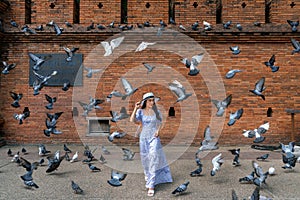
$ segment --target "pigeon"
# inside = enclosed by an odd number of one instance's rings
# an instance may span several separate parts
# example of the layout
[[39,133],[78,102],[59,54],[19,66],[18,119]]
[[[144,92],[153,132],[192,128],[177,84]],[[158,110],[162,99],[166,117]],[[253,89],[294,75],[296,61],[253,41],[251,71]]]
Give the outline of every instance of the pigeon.
[[64,147],[64,151],[68,153],[72,153],[72,151],[68,148],[66,144],[64,144],[63,147]]
[[293,169],[291,168],[295,167],[297,161],[297,157],[296,156],[292,157],[290,157],[288,158],[283,152],[282,154],[282,160],[284,164],[285,165],[281,167],[284,169]]
[[103,154],[108,155],[111,153],[105,148],[106,147],[102,145],[101,148],[101,149],[103,153]]
[[191,93],[186,93],[185,89],[181,83],[179,81],[175,80],[174,81],[168,84],[169,85],[169,89],[176,94],[177,98],[176,102],[174,103],[180,102],[186,99],[193,94]]
[[39,163],[39,166],[42,166],[45,161],[44,158],[41,158],[38,163]]
[[198,153],[202,151],[209,150],[214,150],[220,148],[217,146],[218,144],[217,142],[213,142],[212,139],[214,137],[211,137],[211,132],[209,124],[205,129],[204,132],[204,137],[203,141],[201,141],[200,145],[201,145],[197,152]]
[[46,127],[48,129],[44,129],[44,134],[48,137],[50,137],[51,132],[53,134],[62,134],[62,132],[57,130],[56,127],[57,121],[59,117],[60,117],[63,112],[58,112],[53,115],[48,113],[47,112],[47,117],[45,121]]
[[34,184],[32,176],[33,170],[33,169],[29,171],[25,174],[21,176],[20,176],[22,180],[23,180],[25,185],[30,188],[35,187],[35,188],[39,188],[39,187],[35,182]]
[[269,156],[268,152],[267,154],[265,154],[256,158],[258,160],[265,161]]
[[32,181],[24,181],[24,184],[29,187],[32,187],[39,188],[39,186],[31,180]]
[[72,163],[78,161],[78,151],[76,151],[74,155],[73,155],[71,160],[69,161]]
[[260,187],[256,187],[251,196],[249,199],[252,200],[260,200],[261,199],[260,194]]
[[186,28],[180,23],[179,25],[179,29],[185,31],[186,31]]
[[46,149],[45,145],[41,144],[39,146],[39,155],[42,156],[46,155],[47,154],[52,152],[47,150]]
[[136,52],[142,51],[146,49],[149,45],[154,45],[157,43],[155,42],[151,43],[149,42],[141,42],[135,51]]
[[300,20],[296,21],[287,20],[288,24],[291,26],[292,30],[292,32],[297,32],[297,28],[299,25],[299,21]]
[[213,169],[212,169],[210,174],[212,175],[210,176],[215,176],[216,172],[220,170],[220,168],[224,162],[223,158],[222,157],[222,153],[219,154],[212,159]]
[[230,105],[232,99],[232,95],[231,94],[227,96],[223,101],[213,100],[212,101],[218,110],[217,111],[216,116],[221,117],[219,116],[223,116],[224,113],[226,108]]
[[232,189],[232,200],[238,200],[238,197],[234,189]]
[[253,130],[243,130],[243,135],[248,138],[252,138],[255,137],[255,131]]
[[148,73],[152,72],[155,67],[156,66],[153,66],[147,63],[142,63],[147,70],[147,74]]
[[249,91],[258,96],[259,96],[264,100],[265,100],[265,96],[261,93],[267,88],[264,87],[265,81],[265,77],[263,77],[258,81],[257,81],[255,85],[255,89],[253,90],[249,90]]
[[20,31],[25,33],[25,35],[36,34],[36,32],[33,28],[32,30],[28,25],[24,25],[21,29],[22,30]]
[[21,107],[20,106],[19,101],[22,99],[23,95],[22,93],[18,93],[18,94],[14,92],[10,91],[10,96],[13,98],[14,102],[10,105],[13,106],[15,108]]
[[124,119],[128,118],[130,116],[127,112],[125,107],[122,107],[120,111],[120,113],[114,111],[110,111],[111,117],[112,117],[111,120],[112,122],[116,122],[121,120]]
[[107,99],[111,99],[113,96],[118,97],[123,97],[123,94],[120,92],[116,90],[113,90],[108,96],[107,94]]
[[122,182],[126,177],[128,175],[123,173],[113,170],[111,172],[111,179],[107,181],[110,185],[115,187],[122,186],[121,180]]
[[275,55],[272,55],[270,59],[269,60],[269,61],[263,63],[268,67],[270,67],[272,72],[277,72],[279,70],[279,66],[276,66],[274,65],[275,61]]
[[100,99],[98,99],[90,97],[89,102],[88,104],[84,103],[80,101],[79,102],[79,103],[82,107],[84,111],[83,116],[85,116],[86,117],[90,111],[92,111],[94,109],[101,109],[103,108],[98,105],[104,102],[104,100]]
[[255,134],[255,138],[253,142],[256,143],[260,143],[264,141],[265,139],[264,135],[263,137],[262,134],[259,133],[257,129],[255,129],[253,130]]
[[127,134],[124,132],[114,131],[113,133],[108,136],[108,140],[111,142],[113,142],[114,138],[121,138],[125,136]]
[[19,153],[20,155],[19,150],[13,157],[11,161],[11,162],[20,163],[21,161],[20,162],[20,157]]
[[261,25],[261,23],[257,21],[252,24],[255,26],[260,27]]
[[169,20],[170,24],[176,25],[176,22],[175,21],[171,16]]
[[12,153],[11,149],[9,148],[7,152],[7,155],[11,157],[13,156]]
[[159,25],[160,23],[161,27],[166,27],[168,25],[162,20],[160,20]]
[[48,102],[48,103],[45,107],[50,110],[53,109],[53,104],[57,101],[57,97],[53,97],[53,98],[46,94],[45,95],[46,99]]
[[122,148],[123,154],[124,152],[123,156],[123,160],[128,161],[129,161],[133,160],[135,153],[136,152],[132,152],[130,149],[124,148]]
[[202,171],[202,167],[199,166],[197,169],[191,172],[190,171],[190,176],[193,177],[200,176]]
[[270,175],[274,175],[275,173],[275,169],[272,165],[270,168],[269,166],[268,173]]
[[190,182],[188,181],[184,183],[177,187],[172,193],[173,194],[180,194],[186,191],[188,186]]
[[8,72],[16,67],[16,63],[8,64],[6,63],[8,62],[2,61],[3,65],[2,68],[3,66],[2,74],[6,74],[5,75],[10,73]]
[[239,166],[240,164],[239,158],[240,152],[240,148],[236,149],[231,149],[229,150],[232,154],[233,155],[235,156],[233,160],[233,163],[231,163],[235,166]]
[[192,26],[192,30],[195,31],[199,30],[198,29],[199,23],[197,20]]
[[229,29],[232,22],[233,21],[229,21],[225,23],[224,22],[223,27],[225,29]]
[[126,79],[122,77],[121,80],[123,87],[125,91],[125,93],[122,97],[122,100],[124,100],[129,96],[133,94],[138,90],[137,88],[133,88],[132,86]]
[[34,29],[37,31],[43,31],[44,29],[43,25],[40,25]]
[[25,159],[21,157],[19,158],[20,160],[20,166],[24,167],[26,170],[27,171],[36,170],[39,164],[39,162],[30,163],[30,162]]
[[40,90],[42,89],[44,85],[47,85],[47,81],[57,74],[58,73],[57,71],[53,71],[52,73],[45,76],[39,74],[35,71],[32,72],[36,75],[36,76],[38,79],[37,78],[33,84],[34,96],[38,95]]
[[292,37],[291,41],[294,48],[294,49],[291,54],[293,55],[295,53],[299,53],[300,51],[300,45],[299,41],[298,41],[293,38]]
[[58,158],[60,159],[54,158],[52,158],[48,156],[47,158],[48,160],[48,167],[46,171],[46,173],[49,173],[55,171],[59,166],[61,162],[61,161],[65,159],[65,155],[62,156]]
[[204,29],[205,31],[209,31],[213,29],[212,28],[211,24],[205,21],[203,21]]
[[232,52],[232,54],[237,55],[241,52],[240,51],[239,46],[231,46],[229,47]]
[[102,169],[98,168],[90,163],[88,165],[91,171],[94,172],[100,172],[101,170]]
[[71,62],[72,61],[72,57],[73,57],[75,52],[80,49],[78,47],[74,47],[71,49],[67,47],[63,47],[63,48],[67,54],[68,57],[66,59],[67,62]]
[[229,119],[229,123],[228,121],[227,125],[230,126],[234,125],[236,121],[242,117],[243,113],[243,108],[240,109],[233,113],[230,113]]
[[183,58],[181,61],[186,67],[190,69],[188,75],[192,76],[196,76],[200,71],[197,67],[200,63],[202,60],[204,56],[204,55],[205,54],[201,53],[197,55],[195,55],[193,56],[191,60],[190,60],[187,58]]
[[24,112],[20,114],[16,114],[16,113],[12,116],[17,120],[19,120],[19,124],[23,124],[23,120],[24,120],[30,116],[30,112],[28,107],[25,107],[23,111]]
[[68,81],[64,82],[63,85],[62,90],[64,91],[68,91],[70,87],[70,82]]
[[101,164],[105,164],[107,162],[103,155],[101,153],[99,160]]
[[40,68],[44,62],[50,58],[51,58],[51,55],[44,57],[46,58],[41,58],[32,53],[29,52],[28,54],[31,60],[35,62],[34,66],[31,68],[35,71],[41,70],[40,69]]
[[65,25],[70,28],[74,27],[73,26],[70,22],[66,21],[65,20]]
[[88,78],[92,78],[93,74],[99,72],[100,72],[104,69],[95,69],[89,68],[84,66],[84,68],[87,72],[86,77]]
[[110,28],[114,28],[115,26],[114,27],[115,22],[113,21],[108,25]]
[[88,31],[95,29],[95,25],[94,22],[90,22],[92,23],[85,29]]
[[252,165],[254,169],[254,171],[257,177],[254,178],[253,182],[255,185],[260,187],[263,183],[265,183],[266,178],[267,180],[268,172],[266,172],[264,173],[262,168],[254,161],[252,161]]
[[12,20],[10,20],[11,27],[12,26],[18,28],[19,26],[16,21]]
[[71,160],[69,156],[68,152],[65,152],[65,159],[66,161],[70,161]]
[[228,79],[234,78],[233,77],[237,74],[235,73],[242,72],[242,70],[236,69],[231,69],[233,70],[229,70],[226,74],[225,77]]
[[75,194],[82,194],[83,192],[83,190],[78,186],[80,185],[76,184],[72,179],[71,184],[71,186]]
[[239,178],[239,182],[242,183],[252,183],[254,179],[254,173],[256,172],[252,171],[249,175],[245,176],[246,177]]
[[295,142],[289,142],[289,144],[287,145],[285,145],[281,143],[280,144],[282,152],[283,153],[285,153],[287,158],[291,158],[296,156],[293,154],[295,145]]
[[107,28],[105,26],[101,24],[97,24],[97,28],[100,30],[103,30]]
[[236,27],[239,31],[243,31],[241,30],[243,29],[241,24],[239,22],[238,24],[237,22]]
[[123,37],[119,37],[110,41],[111,42],[107,42],[105,41],[101,42],[101,44],[105,50],[105,52],[104,56],[108,56],[112,54],[113,50],[119,46],[123,41],[124,39],[124,35]]
[[21,152],[24,154],[22,155],[28,154],[27,150],[23,147],[21,150]]

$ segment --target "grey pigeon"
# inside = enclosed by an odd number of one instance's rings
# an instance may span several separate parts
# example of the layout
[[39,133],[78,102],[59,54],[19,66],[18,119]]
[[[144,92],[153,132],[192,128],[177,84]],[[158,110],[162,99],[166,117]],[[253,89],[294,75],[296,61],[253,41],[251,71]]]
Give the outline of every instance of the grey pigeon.
[[253,130],[243,130],[243,135],[248,138],[252,138],[255,137],[255,131]]
[[218,110],[217,111],[216,115],[219,116],[223,116],[224,113],[226,108],[230,105],[232,99],[232,95],[230,95],[232,94],[228,95],[225,99],[221,101],[217,100],[212,100],[212,101]]
[[254,173],[256,172],[253,171],[248,175],[239,179],[239,182],[242,183],[252,183],[254,179]]
[[36,31],[35,30],[30,28],[28,25],[24,25],[21,29],[21,31],[25,33],[25,35],[36,34]]
[[65,152],[70,153],[72,153],[72,151],[68,148],[66,144],[64,144],[63,147]]
[[156,66],[153,66],[147,63],[142,63],[147,70],[147,74],[148,73],[152,72],[155,67]]
[[65,20],[65,25],[70,28],[74,26],[70,23],[71,22],[66,21]]
[[26,170],[27,171],[36,170],[39,164],[39,162],[34,162],[32,163],[25,159],[21,157],[20,158],[19,157],[20,161],[19,165],[25,168]]
[[263,63],[268,67],[270,67],[272,72],[277,72],[279,70],[279,66],[275,66],[274,63],[275,65],[275,55],[272,55],[270,59],[268,59],[270,60]]
[[102,145],[101,148],[101,149],[103,153],[103,154],[108,155],[111,153],[105,148],[106,147]]
[[215,176],[216,172],[220,170],[220,168],[224,162],[222,155],[222,153],[219,154],[212,159],[213,169],[212,169],[210,174],[211,176]]
[[237,22],[236,27],[239,31],[242,31],[243,28],[241,24],[239,22],[238,24]]
[[200,176],[202,171],[202,167],[200,165],[197,169],[191,172],[190,171],[190,176],[193,177]]
[[179,27],[179,29],[186,31],[186,29],[180,22]]
[[18,28],[19,26],[15,20],[10,20],[11,27],[12,26]]
[[56,33],[56,36],[58,36],[62,34],[62,31],[63,29],[59,27],[55,22],[53,25],[53,26]]
[[44,76],[39,74],[35,71],[32,72],[37,76],[35,77],[39,78],[35,80],[33,84],[34,96],[38,95],[40,90],[45,86],[43,85],[47,85],[48,82],[47,81],[57,74],[57,71],[54,71],[50,74]]
[[296,156],[292,157],[289,157],[289,158],[284,154],[282,154],[282,160],[284,164],[285,165],[281,167],[284,169],[293,169],[291,168],[295,167],[297,161],[297,157]]
[[33,181],[32,175],[33,171],[33,169],[29,171],[25,174],[21,176],[21,178],[24,182],[25,185],[30,188],[35,187],[35,188],[39,188],[39,186],[34,182]]
[[293,38],[291,38],[291,42],[294,48],[292,52],[292,56],[294,53],[299,53],[300,51],[300,45],[299,41],[298,41]]
[[285,145],[281,143],[280,144],[282,152],[283,153],[285,153],[287,158],[290,158],[295,157],[294,152],[295,142],[289,142],[289,144],[287,145]]
[[213,29],[212,28],[211,24],[205,21],[203,21],[204,29],[205,31],[209,31]]
[[39,163],[39,166],[42,166],[45,161],[44,158],[41,158],[38,163]]
[[261,25],[261,23],[257,21],[252,24],[255,26],[260,27]]
[[105,26],[101,24],[97,24],[97,28],[100,30],[103,30],[107,28]]
[[117,187],[122,185],[121,181],[123,181],[126,177],[128,175],[123,173],[113,170],[111,172],[111,179],[107,181],[111,186]]
[[233,21],[229,21],[225,23],[224,22],[223,27],[225,29],[229,29],[232,22]]
[[115,22],[113,20],[108,26],[108,27],[112,28],[116,27],[114,26]]
[[71,49],[67,47],[63,47],[63,48],[67,54],[68,57],[66,59],[67,62],[71,62],[72,61],[72,57],[73,57],[75,52],[80,49],[78,47],[74,47]]
[[199,22],[197,20],[192,26],[192,30],[195,31],[197,31],[199,26]]
[[130,116],[127,112],[125,107],[122,107],[120,111],[120,113],[114,111],[110,111],[111,117],[112,117],[111,120],[112,122],[116,122],[121,120],[124,119],[128,118]]
[[42,156],[46,155],[47,154],[52,152],[47,150],[46,149],[45,145],[41,144],[39,146],[39,155]]
[[29,153],[27,151],[24,147],[21,149],[21,151],[24,155]]
[[12,116],[17,120],[19,120],[19,124],[23,124],[23,120],[24,120],[30,116],[30,112],[28,107],[25,107],[23,111],[24,112],[20,114],[16,114],[16,113]]
[[256,143],[260,143],[264,141],[265,139],[264,135],[263,137],[262,134],[257,131],[257,129],[255,129],[253,130],[255,134],[255,138],[253,142]]
[[82,103],[84,102],[79,101],[79,103],[82,107],[84,111],[83,116],[85,116],[86,117],[90,111],[92,111],[94,109],[102,109],[102,107],[98,105],[101,104],[105,101],[101,99],[98,99],[90,97],[88,105],[87,103]]
[[37,31],[43,31],[44,29],[43,25],[40,25],[34,29]]
[[57,170],[57,169],[60,165],[61,162],[63,162],[61,161],[65,159],[65,155],[62,156],[58,158],[60,159],[55,158],[57,157],[52,158],[48,156],[47,158],[48,160],[48,167],[46,171],[46,173],[50,173],[56,170]]
[[95,25],[94,22],[90,22],[92,23],[85,29],[88,31],[95,29]]
[[170,24],[176,25],[176,22],[175,21],[171,16],[169,20]]
[[136,153],[127,148],[122,148],[123,154],[124,152],[123,156],[123,160],[128,161],[134,160],[133,159],[135,154]]
[[266,89],[264,85],[265,83],[265,77],[262,77],[261,79],[256,82],[255,87],[253,90],[249,90],[249,91],[258,96],[259,96],[264,100],[265,100],[265,96],[261,93]]
[[3,66],[2,74],[6,74],[5,75],[10,73],[8,72],[16,67],[16,63],[8,64],[6,63],[8,62],[2,61],[3,65],[2,68]]
[[236,149],[232,149],[228,150],[233,154],[231,155],[234,155],[233,163],[231,163],[235,166],[239,166],[240,164],[239,158],[240,154],[240,148]]
[[115,138],[121,138],[125,136],[127,134],[124,132],[114,131],[113,133],[108,136],[108,139],[111,143],[114,139]]
[[71,181],[71,186],[73,190],[74,193],[77,194],[82,194],[83,192],[83,191],[79,186],[78,184],[73,181]]
[[228,79],[230,79],[234,77],[236,73],[241,72],[243,71],[238,69],[237,69],[234,69],[230,70],[227,72],[225,77]]
[[267,154],[265,154],[256,158],[258,160],[265,161],[269,156],[268,152]]
[[46,56],[45,58],[41,58],[32,53],[29,52],[28,54],[31,60],[35,62],[34,66],[31,68],[36,71],[40,70],[40,68],[44,62],[50,58],[52,57],[50,56]]
[[14,92],[10,91],[10,96],[13,98],[14,102],[10,105],[16,108],[19,107],[20,107],[19,101],[22,99],[23,95],[22,93],[18,93],[18,94]]
[[123,97],[124,95],[120,92],[116,90],[114,90],[108,95],[107,96],[108,102],[113,96],[118,97]]
[[90,163],[88,163],[88,165],[91,171],[94,172],[100,172],[101,170],[101,169],[95,166]]
[[269,122],[265,122],[265,123],[261,125],[257,128],[257,132],[260,134],[262,134],[266,133],[269,129],[270,125]]
[[53,115],[48,113],[47,112],[47,117],[45,121],[46,127],[48,129],[44,129],[44,133],[47,137],[51,137],[50,136],[51,133],[56,135],[58,134],[62,134],[62,132],[56,129],[57,121],[59,117],[60,117],[63,112],[58,112]]
[[123,87],[125,91],[125,93],[122,97],[122,100],[124,100],[129,96],[133,94],[138,90],[137,88],[133,88],[132,86],[126,79],[122,77],[121,80]]
[[124,37],[119,37],[111,40],[110,42],[106,42],[106,41],[101,42],[102,47],[104,48],[105,52],[104,56],[108,56],[112,54],[114,49],[118,47],[123,41],[125,37],[123,36]]
[[193,94],[191,93],[186,93],[185,88],[179,81],[175,80],[174,81],[168,84],[169,85],[169,89],[176,94],[177,98],[176,102],[175,103],[182,101],[186,99]]
[[260,187],[264,182],[265,184],[265,180],[266,180],[268,176],[268,172],[266,172],[264,173],[262,168],[254,161],[252,161],[252,165],[254,169],[254,171],[257,177],[254,178],[253,182],[255,185]]
[[260,200],[260,187],[256,187],[252,194],[250,198],[250,200]]
[[70,86],[70,82],[68,81],[64,82],[63,85],[62,90],[65,91],[69,90]]
[[104,69],[95,69],[89,68],[84,66],[84,68],[87,72],[86,77],[88,78],[92,78],[93,74],[99,72],[100,72]]
[[45,107],[50,110],[53,109],[53,104],[57,101],[57,97],[53,97],[53,98],[46,94],[45,95],[46,99],[48,102],[48,103]]
[[201,141],[200,146],[196,154],[202,151],[209,150],[214,150],[220,148],[216,145],[218,145],[218,142],[213,142],[212,140],[210,127],[209,125],[205,128],[204,135],[204,139]]
[[236,121],[242,117],[243,113],[243,108],[240,109],[233,113],[230,113],[229,119],[229,123],[228,121],[227,125],[230,126],[234,125]]
[[229,47],[232,52],[232,54],[237,55],[241,52],[239,48],[239,46],[231,46]]
[[188,181],[178,186],[172,193],[173,194],[180,194],[186,191],[188,186],[190,182]]
[[288,24],[291,26],[292,30],[292,32],[297,32],[297,28],[299,25],[299,21],[300,20],[296,21],[287,20]]
[[204,53],[200,53],[196,55],[194,55],[191,59],[190,61],[188,58],[184,58],[180,61],[188,68],[189,68],[189,72],[188,75],[192,76],[196,76],[200,71],[197,67],[201,62],[204,56]]

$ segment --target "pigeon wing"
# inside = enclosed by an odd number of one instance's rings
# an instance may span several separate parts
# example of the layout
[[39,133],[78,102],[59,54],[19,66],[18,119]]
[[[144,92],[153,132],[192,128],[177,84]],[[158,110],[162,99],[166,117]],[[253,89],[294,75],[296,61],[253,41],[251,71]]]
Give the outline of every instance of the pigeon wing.
[[121,81],[126,93],[128,93],[132,91],[133,89],[131,85],[125,78],[121,78]]
[[116,48],[121,44],[125,37],[123,36],[124,37],[119,37],[115,39],[111,40],[110,45],[112,49],[112,50]]
[[255,90],[262,92],[264,89],[265,77],[263,77],[256,83],[255,88]]
[[104,56],[108,56],[112,54],[112,49],[108,42],[102,41],[104,42],[101,42],[102,47],[104,48],[105,52]]
[[204,56],[203,53],[201,53],[192,57],[192,63],[194,66],[198,66],[199,64],[202,60]]
[[39,80],[43,80],[45,77],[39,74],[34,70],[33,71],[33,72]]

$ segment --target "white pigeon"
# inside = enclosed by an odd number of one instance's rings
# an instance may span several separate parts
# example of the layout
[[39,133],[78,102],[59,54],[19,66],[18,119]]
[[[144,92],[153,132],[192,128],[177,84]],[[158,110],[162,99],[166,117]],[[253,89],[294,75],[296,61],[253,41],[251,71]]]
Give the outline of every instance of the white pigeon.
[[78,151],[75,152],[77,153],[75,153],[70,161],[72,163],[78,160]]
[[149,45],[154,45],[157,43],[155,42],[151,43],[147,42],[144,42],[140,43],[140,44],[135,51],[136,52],[142,51],[146,49]]
[[222,153],[219,154],[212,159],[213,169],[211,171],[211,176],[214,176],[215,175],[217,171],[219,171],[221,166],[224,162],[223,158],[222,157]]
[[271,166],[268,170],[269,175],[274,175],[275,173],[275,168]]
[[116,48],[121,44],[125,37],[123,36],[124,37],[119,37],[115,39],[113,39],[109,42],[104,41],[102,42],[101,43],[101,44],[105,50],[105,52],[104,56],[108,56],[112,54],[112,51]]

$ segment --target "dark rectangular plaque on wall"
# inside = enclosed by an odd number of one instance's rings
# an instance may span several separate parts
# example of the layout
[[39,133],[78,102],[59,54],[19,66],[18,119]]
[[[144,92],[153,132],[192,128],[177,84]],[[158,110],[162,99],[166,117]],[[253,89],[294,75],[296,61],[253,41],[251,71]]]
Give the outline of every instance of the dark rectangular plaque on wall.
[[[43,76],[46,76],[50,74],[54,71],[56,70],[58,73],[49,80],[47,86],[63,86],[64,82],[69,81],[72,87],[73,86],[82,86],[83,82],[83,70],[81,66],[82,64],[82,54],[74,54],[71,61],[69,63],[66,59],[68,54],[33,54],[41,58],[47,58],[45,62],[41,65],[39,70],[35,72]],[[35,64],[35,62],[29,58],[29,67],[30,65],[29,74],[29,85],[32,86],[34,81],[38,78],[36,76],[33,72],[33,67]]]

